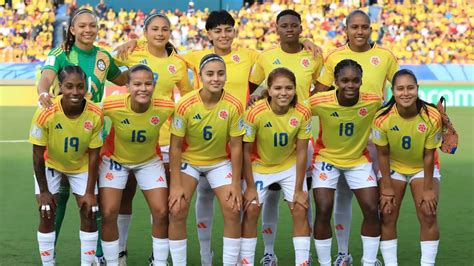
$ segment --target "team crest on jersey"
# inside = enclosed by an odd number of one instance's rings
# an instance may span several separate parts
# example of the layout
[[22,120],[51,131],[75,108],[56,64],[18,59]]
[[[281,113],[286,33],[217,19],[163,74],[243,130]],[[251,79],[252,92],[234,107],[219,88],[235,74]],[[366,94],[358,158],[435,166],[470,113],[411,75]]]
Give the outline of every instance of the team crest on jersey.
[[105,177],[106,179],[110,180],[110,181],[114,179],[114,177],[113,173],[109,172],[108,172]]
[[104,60],[103,59],[99,59],[101,60],[98,60],[96,65],[99,70],[101,71],[105,71],[106,69],[106,64]]
[[219,111],[218,116],[220,119],[225,120],[227,119],[229,114],[227,110],[223,109]]
[[358,114],[360,117],[365,117],[367,115],[368,111],[366,107],[363,107],[359,109]]
[[370,63],[375,66],[379,65],[380,63],[380,58],[377,56],[372,56],[370,59]]
[[150,119],[150,123],[153,125],[157,125],[160,121],[160,118],[157,116],[152,116]]
[[289,125],[293,127],[296,127],[298,124],[298,119],[294,117],[291,117],[289,121]]
[[310,64],[310,60],[307,58],[302,58],[301,60],[301,64],[304,68],[308,68]]
[[168,68],[167,66],[169,72],[172,74],[175,74],[176,72],[176,66],[172,64],[170,64],[169,66],[168,64]]
[[422,133],[426,132],[427,128],[426,124],[422,122],[423,123],[419,123],[417,127],[417,130],[421,133]]
[[237,63],[240,63],[240,56],[238,54],[234,54],[233,56],[232,54],[232,60]]
[[85,121],[83,125],[84,129],[88,130],[89,131],[93,129],[93,125],[92,121],[88,120],[86,121]]
[[319,179],[323,181],[324,181],[328,178],[326,173],[321,172],[319,175]]

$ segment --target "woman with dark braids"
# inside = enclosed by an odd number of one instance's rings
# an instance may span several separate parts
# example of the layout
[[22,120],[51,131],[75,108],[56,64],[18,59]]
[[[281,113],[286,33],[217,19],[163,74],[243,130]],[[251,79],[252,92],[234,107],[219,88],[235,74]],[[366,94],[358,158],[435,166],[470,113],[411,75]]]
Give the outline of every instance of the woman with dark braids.
[[103,115],[101,109],[89,100],[85,100],[86,88],[86,76],[79,66],[65,66],[59,73],[59,82],[61,95],[55,98],[50,109],[38,108],[32,122],[29,140],[33,145],[33,162],[35,174],[35,188],[40,214],[40,221],[37,236],[42,265],[54,265],[55,243],[55,220],[57,200],[60,188],[61,175],[66,177],[76,198],[80,214],[80,221],[81,265],[91,265],[94,261],[98,236],[95,214],[98,210],[97,193],[97,185],[99,158],[99,152],[102,145],[101,133],[103,125]]
[[417,217],[420,223],[421,255],[420,265],[426,266],[435,264],[439,241],[439,230],[436,215],[437,205],[439,194],[439,184],[440,178],[439,165],[436,159],[435,151],[441,144],[441,116],[435,107],[418,98],[418,85],[416,77],[411,71],[403,69],[395,74],[392,81],[392,91],[393,95],[389,102],[376,114],[376,118],[373,124],[373,141],[376,145],[380,169],[379,175],[380,181],[381,237],[385,247],[381,249],[385,266],[398,266],[397,255],[397,232],[396,228],[401,204],[408,183],[410,186],[415,204]]
[[[369,41],[372,30],[369,16],[361,10],[353,10],[346,18],[345,32],[347,37],[347,42],[345,45],[335,49],[330,52],[325,59],[323,71],[317,82],[316,87],[317,92],[328,90],[333,84],[335,67],[342,59],[351,59],[360,64],[364,72],[360,89],[361,92],[369,92],[374,93],[383,98],[385,94],[385,85],[387,81],[391,81],[392,77],[399,67],[397,60],[392,52]],[[334,208],[334,224],[336,233],[338,248],[338,254],[334,265],[339,266],[347,264],[352,264],[352,258],[349,252],[349,242],[350,228],[352,216],[352,200],[353,194],[346,183],[344,177],[339,180],[336,192]],[[378,164],[376,158],[376,151],[374,145],[369,141],[368,149],[373,163],[374,172],[378,172]]]
[[355,195],[362,210],[363,216],[361,235],[363,248],[362,265],[375,265],[380,239],[380,223],[378,213],[378,190],[376,177],[372,169],[372,164],[366,148],[370,132],[370,127],[373,121],[375,114],[382,104],[381,97],[374,93],[359,91],[362,84],[362,67],[356,62],[349,59],[341,60],[335,67],[334,74],[336,90],[319,93],[309,99],[313,116],[319,116],[320,126],[319,136],[316,145],[313,160],[313,181],[312,185],[316,207],[316,212],[314,236],[316,249],[320,265],[327,266],[331,265],[331,252],[332,232],[330,223],[334,201],[334,194],[340,176],[344,175],[349,187]]
[[[80,65],[86,76],[86,93],[85,97],[96,103],[101,102],[104,92],[105,82],[108,80],[120,86],[125,85],[127,77],[125,72],[121,73],[108,52],[94,45],[98,32],[97,16],[89,9],[79,9],[70,16],[69,24],[65,43],[60,47],[51,50],[44,64],[38,85],[39,103],[44,107],[49,109],[52,105],[52,98],[58,94],[57,88],[53,85],[62,69],[69,65]],[[59,196],[57,204],[56,215],[55,230],[58,237],[65,212],[66,205],[69,197],[69,183],[63,178],[59,192]],[[101,256],[102,251],[98,248],[96,256]]]

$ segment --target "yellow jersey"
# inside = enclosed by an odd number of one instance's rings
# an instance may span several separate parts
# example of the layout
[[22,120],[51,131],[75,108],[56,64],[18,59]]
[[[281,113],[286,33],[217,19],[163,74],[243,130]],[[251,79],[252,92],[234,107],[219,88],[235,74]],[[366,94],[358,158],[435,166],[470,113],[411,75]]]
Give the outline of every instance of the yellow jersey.
[[254,146],[252,154],[252,167],[254,172],[267,174],[280,172],[288,169],[296,164],[296,139],[309,139],[311,136],[311,111],[308,106],[298,103],[295,107],[291,107],[287,113],[283,115],[278,115],[273,112],[267,99],[263,99],[254,104],[254,106],[246,112],[245,119],[245,123],[246,133],[244,137],[244,142],[253,142]]
[[111,131],[107,137],[101,155],[105,155],[120,163],[127,164],[139,164],[148,161],[157,155],[161,156],[160,147],[158,143],[160,128],[174,112],[174,102],[170,99],[165,97],[161,98],[157,97],[153,98],[149,108],[145,113],[136,113],[131,108],[130,93],[108,96],[104,101],[103,106],[104,116],[108,116],[111,120]]
[[336,166],[336,167],[349,168],[369,162],[370,158],[366,149],[370,132],[370,128],[375,114],[382,104],[382,98],[373,93],[363,92],[360,93],[358,102],[353,106],[341,106],[338,101],[337,96],[337,89],[313,95],[310,99],[311,110],[313,115],[319,116],[320,126],[318,138],[315,145],[313,160],[326,162]]
[[380,110],[377,114],[372,127],[374,144],[381,146],[389,145],[390,155],[390,169],[399,173],[409,175],[417,173],[423,170],[424,166],[423,157],[424,149],[434,149],[440,147],[442,138],[441,129],[442,123],[440,114],[436,108],[431,106],[427,105],[427,113],[422,109],[418,116],[408,119],[402,118],[398,112],[396,106],[392,107],[389,112],[381,116],[379,116],[387,107]]
[[241,136],[245,133],[244,124],[242,117],[243,113],[243,107],[239,100],[226,91],[224,91],[220,100],[213,108],[207,108],[202,101],[200,94],[200,90],[196,90],[182,97],[177,104],[171,127],[171,133],[179,137],[185,137],[184,141],[182,157],[182,161],[193,165],[202,166],[209,166],[224,161],[230,156],[228,148],[228,143],[231,137]]
[[347,44],[335,49],[329,53],[325,60],[323,69],[321,75],[318,79],[318,82],[328,87],[334,84],[334,71],[337,64],[344,59],[351,59],[360,64],[363,70],[361,92],[369,92],[374,93],[383,98],[386,81],[391,82],[394,74],[398,71],[399,67],[395,55],[390,51],[375,44],[374,43],[371,49],[365,52],[355,52],[351,50]]
[[47,147],[45,158],[46,166],[65,173],[82,173],[88,171],[89,156],[87,150],[101,147],[103,143],[101,131],[103,126],[103,115],[102,110],[91,101],[87,100],[82,114],[78,117],[73,119],[69,118],[65,115],[61,105],[62,94],[55,99],[51,108],[47,109],[41,108],[37,109],[32,121],[29,138],[29,142],[35,145]]
[[[258,54],[255,50],[244,48],[234,48],[229,54],[222,57],[226,65],[226,70],[227,78],[224,89],[233,95],[241,102],[242,106],[246,106],[249,98],[248,80],[252,67],[256,61]],[[184,60],[188,63],[188,67],[192,69],[195,74],[199,73],[199,67],[201,59],[206,55],[215,52],[212,48],[199,51],[194,51],[187,54],[183,55]],[[194,86],[197,90],[201,88],[202,84],[198,76],[194,75]]]
[[323,60],[320,55],[316,60],[313,57],[312,53],[302,49],[300,52],[292,54],[284,52],[280,46],[262,52],[258,57],[254,66],[250,78],[250,82],[258,85],[265,81],[272,70],[276,68],[283,67],[287,68],[295,74],[296,80],[296,91],[298,99],[298,102],[302,102],[308,99],[310,94],[311,86],[317,79],[323,66]]
[[[143,64],[149,66],[153,72],[155,83],[154,97],[165,97],[173,100],[173,90],[176,86],[182,95],[184,95],[193,90],[193,89],[189,80],[186,63],[181,56],[178,55],[173,51],[171,55],[165,58],[160,58],[153,55],[149,52],[147,43],[143,43],[138,45],[132,53],[128,57],[126,61],[121,61],[119,57],[115,56],[114,59],[118,65],[123,66],[131,67],[137,64]],[[160,146],[167,146],[170,142],[170,123],[166,121],[161,128],[159,142]]]

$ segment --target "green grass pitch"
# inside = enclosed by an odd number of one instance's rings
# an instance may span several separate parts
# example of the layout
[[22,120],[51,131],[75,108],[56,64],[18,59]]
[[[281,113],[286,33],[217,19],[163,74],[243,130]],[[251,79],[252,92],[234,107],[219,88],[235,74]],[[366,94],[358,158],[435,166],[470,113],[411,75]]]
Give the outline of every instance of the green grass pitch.
[[[0,107],[0,248],[0,265],[39,265],[40,261],[36,238],[38,219],[37,207],[35,199],[32,172],[31,145],[27,143],[5,143],[4,140],[26,140],[34,108],[16,107]],[[474,145],[474,121],[472,108],[449,108],[450,115],[460,134],[460,144],[456,155],[441,154],[442,172],[441,193],[438,214],[441,233],[441,241],[436,265],[472,265],[474,257],[472,245],[474,238],[474,181],[474,161],[473,157]],[[134,212],[128,244],[129,256],[128,265],[146,265],[147,258],[151,251],[150,222],[148,209],[142,196],[138,192],[134,202]],[[419,265],[420,248],[419,243],[419,227],[414,208],[411,193],[407,191],[401,212],[399,223],[399,249],[398,253],[400,265]],[[69,205],[57,248],[57,265],[79,265],[80,258],[79,245],[79,223],[78,212],[74,198],[70,197]],[[280,205],[280,217],[275,249],[281,265],[293,265],[293,248],[291,238],[291,218],[286,204],[282,201]],[[361,241],[359,236],[361,219],[361,214],[356,202],[354,200],[354,214],[351,233],[350,248],[355,260],[355,265],[358,265],[361,257]],[[189,213],[188,226],[188,259],[191,265],[198,265],[200,261],[194,215],[194,209]],[[221,264],[222,250],[222,217],[216,204],[216,214],[212,241],[216,265]],[[262,241],[259,237],[256,259],[260,260],[263,250]],[[312,243],[312,257],[316,259],[314,247]],[[336,251],[335,240],[333,246],[333,255]]]

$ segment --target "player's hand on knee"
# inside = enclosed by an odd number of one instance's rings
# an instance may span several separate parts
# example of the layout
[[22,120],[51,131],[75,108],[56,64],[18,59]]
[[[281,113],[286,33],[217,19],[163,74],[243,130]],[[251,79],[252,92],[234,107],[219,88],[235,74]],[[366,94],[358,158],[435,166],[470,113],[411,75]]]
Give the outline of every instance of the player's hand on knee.
[[396,205],[395,194],[393,189],[391,188],[384,188],[380,193],[379,201],[379,205],[380,211],[384,214],[391,214],[393,210]]
[[436,194],[434,190],[432,189],[424,189],[423,192],[421,200],[419,200],[418,205],[421,209],[422,208],[425,213],[429,215],[434,215],[436,214],[437,204]]
[[79,203],[79,207],[81,211],[85,216],[86,218],[91,219],[95,219],[96,215],[96,213],[99,210],[97,198],[95,194],[91,193],[87,193],[82,197],[80,198]]
[[45,218],[50,219],[54,216],[54,214],[56,207],[56,203],[54,195],[48,191],[46,192],[42,192],[40,193],[38,198],[39,206],[39,210],[41,214],[41,218]]
[[293,201],[290,205],[291,210],[293,210],[294,209],[296,204],[298,204],[307,209],[309,208],[308,201],[308,193],[305,191],[300,190],[296,190],[294,194]]
[[175,214],[181,210],[181,207],[182,201],[187,201],[184,191],[181,187],[170,188],[170,192],[168,200],[169,208],[170,212],[173,212],[174,210],[174,214]]
[[226,201],[229,203],[232,210],[237,212],[241,210],[242,206],[242,193],[240,185],[240,184],[235,183],[237,184],[231,184],[228,189],[226,197]]
[[248,207],[252,204],[253,201],[255,201],[257,206],[260,207],[259,199],[258,198],[258,194],[255,187],[248,187],[244,193],[243,197],[243,201],[244,211],[247,211]]

